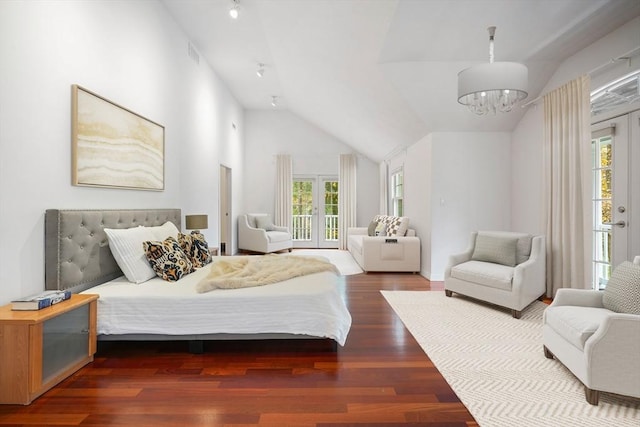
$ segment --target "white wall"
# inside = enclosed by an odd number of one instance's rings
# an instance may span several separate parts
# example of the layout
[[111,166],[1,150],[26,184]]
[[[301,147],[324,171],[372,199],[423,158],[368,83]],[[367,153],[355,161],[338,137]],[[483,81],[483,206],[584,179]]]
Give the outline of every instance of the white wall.
[[[246,212],[265,212],[273,214],[275,209],[276,154],[289,154],[292,158],[294,175],[339,175],[339,154],[354,153],[352,148],[291,112],[286,110],[250,110],[245,113],[245,155],[243,196]],[[357,224],[366,226],[378,211],[379,173],[377,164],[358,154],[357,163]]]
[[512,219],[511,229],[514,231],[525,232],[533,234],[544,234],[542,219],[543,196],[542,192],[543,182],[543,154],[542,150],[544,138],[543,131],[543,106],[536,104],[525,114],[512,134],[512,143],[511,152],[513,169],[511,201]]
[[[0,267],[0,305],[14,298],[41,291],[44,286],[44,211],[48,208],[84,208],[107,209],[130,208],[182,208],[184,213],[209,213],[210,229],[204,232],[211,244],[217,242],[218,165],[222,161],[234,169],[234,176],[242,177],[242,134],[243,110],[201,57],[199,66],[187,56],[188,40],[159,2],[102,1],[79,2],[40,1],[0,2],[0,95]],[[71,84],[78,84],[165,126],[165,190],[160,192],[90,188],[71,186]],[[236,122],[240,131],[232,132],[230,121]],[[236,210],[241,210],[240,201],[234,203]]]
[[404,165],[404,215],[409,217],[409,227],[414,229],[421,240],[421,274],[428,278],[432,269],[432,247],[431,243],[432,223],[432,178],[433,161],[432,150],[433,146],[432,142],[433,136],[430,134],[406,149],[405,155],[399,156],[391,163],[402,161]]
[[[529,109],[517,126],[513,133],[512,162],[514,171],[512,192],[513,230],[542,233],[543,213],[540,202],[543,192],[543,178],[542,159],[544,122],[543,117],[543,102],[539,101]],[[617,58],[640,46],[640,17],[631,21],[572,56],[563,61],[541,93],[545,94],[575,78],[599,68],[591,77],[591,90],[601,87],[606,83],[640,68],[640,56],[635,56],[629,65],[626,61],[611,62],[612,58]],[[600,68],[603,64],[609,64],[604,67]]]
[[[432,280],[443,280],[445,267],[450,254],[460,252],[467,247],[470,233],[477,230],[509,230],[511,219],[510,201],[511,183],[510,150],[511,134],[504,132],[437,132],[429,135],[407,149],[404,161],[405,185],[405,215],[410,217],[410,223],[421,239],[422,251],[421,274]],[[397,163],[397,158],[390,162]]]

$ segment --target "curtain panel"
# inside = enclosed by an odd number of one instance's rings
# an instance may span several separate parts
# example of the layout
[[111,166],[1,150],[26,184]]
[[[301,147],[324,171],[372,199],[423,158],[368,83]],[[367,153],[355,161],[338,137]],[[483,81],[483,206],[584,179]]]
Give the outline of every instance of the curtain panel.
[[291,156],[286,154],[280,154],[276,156],[276,179],[275,210],[274,223],[281,226],[287,227],[291,233],[292,221],[292,187],[293,183],[292,170],[292,163]]
[[561,288],[586,288],[591,286],[591,208],[590,160],[591,148],[590,121],[590,80],[588,76],[582,76],[551,92],[544,96],[544,188],[546,247],[547,297],[554,297],[557,290]]
[[389,203],[388,198],[389,189],[388,180],[388,165],[386,161],[379,162],[379,179],[380,191],[379,210],[379,214],[384,215],[388,215],[388,207]]
[[356,154],[340,154],[339,179],[338,210],[338,237],[339,249],[347,250],[347,231],[349,227],[355,227],[357,219],[356,214]]

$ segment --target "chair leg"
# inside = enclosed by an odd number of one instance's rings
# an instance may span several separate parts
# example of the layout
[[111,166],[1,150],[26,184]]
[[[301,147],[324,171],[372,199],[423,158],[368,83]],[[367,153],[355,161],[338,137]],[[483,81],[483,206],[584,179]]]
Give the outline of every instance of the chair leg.
[[453,292],[450,290],[445,290],[445,295],[448,297],[452,297]]
[[520,319],[521,317],[522,311],[514,310],[512,308],[511,313],[513,318]]
[[553,353],[545,346],[543,346],[543,348],[544,354],[547,359],[553,359],[554,357]]
[[597,406],[599,402],[599,392],[600,391],[591,389],[585,386],[585,396],[588,403],[592,405]]

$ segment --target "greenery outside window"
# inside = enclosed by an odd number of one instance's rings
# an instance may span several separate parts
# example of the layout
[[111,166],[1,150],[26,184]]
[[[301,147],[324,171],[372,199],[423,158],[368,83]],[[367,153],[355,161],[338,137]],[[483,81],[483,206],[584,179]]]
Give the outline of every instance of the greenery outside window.
[[401,168],[394,171],[391,175],[390,185],[391,185],[390,191],[391,201],[392,214],[395,216],[403,216],[403,195],[404,193],[403,188],[404,182],[403,173],[403,169]]

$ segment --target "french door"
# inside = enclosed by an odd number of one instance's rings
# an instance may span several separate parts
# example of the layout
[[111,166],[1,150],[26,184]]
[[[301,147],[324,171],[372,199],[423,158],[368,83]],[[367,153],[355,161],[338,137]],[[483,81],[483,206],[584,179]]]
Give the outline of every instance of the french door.
[[293,246],[299,248],[338,248],[338,178],[331,176],[293,176],[292,207],[293,216],[292,220],[293,238]]
[[592,177],[593,197],[592,201],[593,211],[593,267],[594,289],[605,289],[613,267],[631,258],[631,230],[639,224],[633,224],[631,206],[637,206],[639,189],[632,190],[633,182],[631,178],[631,144],[638,146],[639,133],[638,128],[639,113],[635,112],[605,120],[592,125]]

